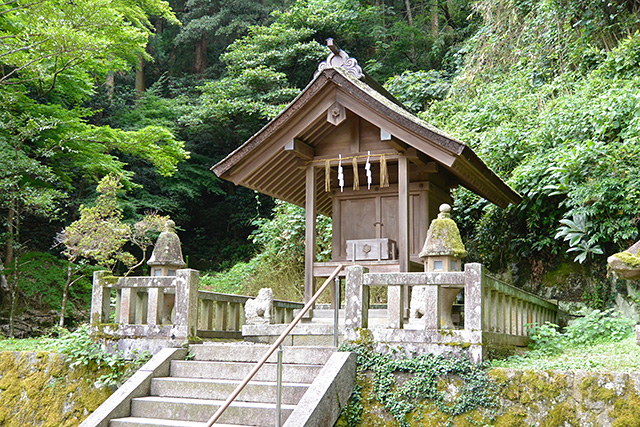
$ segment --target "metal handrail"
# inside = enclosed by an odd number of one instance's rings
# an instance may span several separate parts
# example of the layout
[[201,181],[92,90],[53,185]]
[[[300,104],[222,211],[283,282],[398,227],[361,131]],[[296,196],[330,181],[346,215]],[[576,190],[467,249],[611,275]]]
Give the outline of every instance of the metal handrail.
[[224,403],[207,422],[206,427],[212,427],[214,423],[218,420],[243,389],[273,353],[281,344],[296,325],[315,303],[322,293],[334,279],[342,269],[343,265],[339,264],[333,272],[316,293],[306,304],[304,307],[267,351],[251,371],[235,389],[229,396]]

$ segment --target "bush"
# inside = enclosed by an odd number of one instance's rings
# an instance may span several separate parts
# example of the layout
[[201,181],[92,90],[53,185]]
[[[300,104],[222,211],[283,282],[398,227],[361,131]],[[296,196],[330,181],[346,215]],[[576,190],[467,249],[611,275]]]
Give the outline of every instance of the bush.
[[[305,218],[304,209],[289,203],[277,200],[272,218],[258,218],[252,222],[258,229],[249,237],[260,247],[260,252],[247,262],[241,262],[224,272],[202,275],[201,285],[205,288],[220,292],[253,295],[257,295],[260,288],[267,287],[273,288],[275,298],[296,301],[302,298],[304,291],[304,258]],[[317,237],[316,260],[321,261],[329,260],[331,251],[331,219],[320,215],[317,220]]]
[[[29,252],[20,257],[20,275],[18,283],[20,291],[28,302],[29,307],[37,309],[59,311],[62,299],[62,292],[66,282],[67,266],[67,261],[56,257],[48,253],[38,252]],[[70,315],[77,311],[86,312],[90,308],[92,289],[92,275],[99,267],[87,266],[85,270],[85,277],[77,281],[70,289],[70,304],[68,308]]]
[[635,322],[631,319],[622,317],[612,310],[587,310],[583,316],[574,320],[561,332],[559,326],[548,322],[542,325],[529,328],[530,340],[530,347],[544,354],[553,354],[561,352],[565,347],[590,345],[612,341],[620,341],[626,338],[631,334]]
[[58,351],[70,357],[72,361],[70,366],[73,367],[78,365],[91,366],[98,370],[104,369],[107,372],[98,379],[106,386],[116,386],[120,385],[129,377],[144,363],[150,358],[150,354],[146,352],[139,354],[135,361],[127,360],[119,353],[111,353],[102,348],[102,346],[93,339],[90,333],[90,329],[88,324],[82,324],[75,331],[71,332],[65,329],[58,329],[60,336],[56,344]]

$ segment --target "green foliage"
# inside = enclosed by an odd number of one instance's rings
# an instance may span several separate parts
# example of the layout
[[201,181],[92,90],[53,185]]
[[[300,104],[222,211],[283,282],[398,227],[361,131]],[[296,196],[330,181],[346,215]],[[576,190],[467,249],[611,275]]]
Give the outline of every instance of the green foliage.
[[136,359],[132,361],[127,360],[120,354],[114,354],[104,350],[100,344],[95,341],[91,335],[89,325],[82,324],[72,332],[63,329],[59,329],[60,336],[56,344],[57,350],[70,357],[73,361],[70,366],[73,367],[79,365],[90,366],[96,369],[107,369],[107,373],[103,375],[99,378],[100,382],[107,386],[119,386],[151,357],[148,352],[138,355]]
[[611,310],[599,311],[601,310],[593,310],[586,313],[583,317],[579,317],[569,324],[565,332],[567,339],[571,344],[580,345],[610,340],[611,341],[619,341],[627,337],[631,334],[635,322],[631,319],[623,317]]
[[[305,210],[298,206],[278,200],[275,205],[272,218],[258,218],[253,221],[253,225],[257,227],[251,238],[257,245],[263,249],[263,253],[268,253],[274,257],[285,258],[298,263],[304,263],[305,215]],[[321,262],[329,260],[331,252],[331,240],[332,224],[331,219],[319,214],[316,220],[316,260]]]
[[450,82],[443,73],[433,70],[416,72],[406,71],[400,75],[393,76],[386,82],[385,87],[391,93],[407,107],[414,112],[422,111],[427,109],[431,102],[438,100],[442,100],[447,94],[451,86]]
[[530,332],[531,348],[543,354],[556,354],[567,348],[591,345],[604,342],[616,342],[626,339],[631,333],[635,322],[631,319],[622,317],[611,310],[601,311],[597,310],[587,310],[584,315],[572,321],[566,328],[564,332],[560,332],[559,326],[548,322],[542,325],[531,327]]
[[564,219],[560,220],[561,226],[555,238],[564,237],[564,241],[569,241],[570,249],[566,252],[579,252],[574,261],[582,263],[587,259],[588,255],[600,255],[604,253],[599,246],[594,244],[594,239],[588,237],[588,232],[591,225],[584,214],[578,214],[574,213],[572,219]]
[[599,252],[612,253],[628,245],[638,234],[637,216],[640,199],[637,190],[638,164],[635,160],[640,152],[640,74],[632,75],[624,65],[616,75],[613,64],[633,63],[635,56],[627,46],[637,43],[640,32],[626,38],[617,48],[604,52],[590,69],[581,72],[569,70],[542,81],[532,80],[530,67],[515,66],[507,72],[487,75],[481,84],[458,78],[449,97],[433,104],[421,117],[472,145],[488,164],[525,198],[519,206],[500,210],[471,195],[458,193],[457,209],[466,234],[472,237],[466,242],[472,253],[494,269],[504,268],[508,263],[525,259],[548,259],[561,253],[564,249],[558,240],[570,234],[571,250],[578,252],[577,260],[605,264]]
[[105,0],[80,0],[69,3],[48,0],[35,2],[24,0],[5,2],[0,7],[0,15],[4,21],[0,29],[0,50],[3,54],[0,60],[5,68],[0,77],[0,85],[28,84],[42,94],[48,94],[55,90],[58,101],[74,103],[88,98],[92,91],[94,75],[104,76],[107,72],[123,70],[136,63],[139,56],[148,57],[144,49],[150,30],[149,14],[161,15],[170,21],[177,22],[167,3],[160,0],[150,0],[134,3]]
[[57,240],[65,245],[65,255],[70,259],[86,258],[94,261],[101,265],[114,269],[117,262],[121,262],[127,266],[135,264],[135,258],[129,253],[122,250],[125,243],[129,240],[130,230],[128,226],[122,222],[122,212],[117,203],[117,193],[122,187],[118,176],[109,175],[102,179],[97,188],[99,195],[94,206],[89,207],[81,206],[80,211],[80,218],[66,228]]
[[[60,310],[63,290],[65,286],[67,273],[67,264],[59,258],[47,253],[37,252],[28,252],[20,257],[19,262],[22,266],[18,286],[23,297],[21,305],[27,305],[32,308],[43,310]],[[92,288],[91,279],[93,271],[97,270],[97,267],[87,266],[84,270],[84,277],[78,280],[70,290],[69,299],[71,303],[70,307],[72,313],[83,313],[88,311],[90,306]]]
[[563,347],[563,336],[558,325],[546,321],[543,325],[538,325],[528,328],[530,343],[530,347],[536,349],[545,354],[552,354],[560,352]]
[[[305,213],[303,208],[281,201],[276,201],[272,218],[256,218],[253,223],[257,228],[250,237],[260,250],[250,261],[237,263],[227,271],[204,276],[201,281],[204,286],[215,291],[255,295],[261,287],[271,287],[276,297],[281,299],[298,300],[303,296],[304,266]],[[316,222],[317,232],[316,260],[321,261],[329,260],[331,250],[331,219],[319,214]]]
[[[369,345],[358,345],[350,344],[341,346],[341,351],[351,351],[357,353],[357,370],[358,382],[362,383],[366,371],[372,372],[374,396],[396,420],[400,426],[408,426],[409,414],[425,401],[431,402],[449,418],[449,424],[457,416],[481,407],[491,409],[497,406],[497,388],[482,368],[472,364],[468,358],[462,357],[447,358],[430,354],[415,356],[411,358],[400,358],[391,354],[382,354],[371,349]],[[461,380],[458,396],[454,401],[450,401],[441,387],[440,381],[452,375]],[[348,426],[358,425],[361,408],[358,393],[356,398],[345,410],[348,415]],[[397,375],[408,374],[406,381],[398,382]]]

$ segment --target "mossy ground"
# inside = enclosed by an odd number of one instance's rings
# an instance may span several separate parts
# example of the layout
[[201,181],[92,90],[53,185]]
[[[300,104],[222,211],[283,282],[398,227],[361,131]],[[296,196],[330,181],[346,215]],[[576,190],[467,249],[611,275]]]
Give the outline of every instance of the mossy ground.
[[98,407],[112,392],[111,388],[96,386],[97,378],[104,373],[94,369],[90,366],[79,365],[72,368],[67,360],[61,354],[45,352],[0,352],[0,425],[7,427],[39,426],[44,427],[69,427],[78,425],[87,415]]

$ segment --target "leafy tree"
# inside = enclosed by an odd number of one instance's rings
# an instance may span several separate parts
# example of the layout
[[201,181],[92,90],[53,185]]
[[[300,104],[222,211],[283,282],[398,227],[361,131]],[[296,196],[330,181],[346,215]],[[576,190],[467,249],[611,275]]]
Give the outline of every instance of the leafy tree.
[[0,102],[3,107],[0,113],[0,168],[3,172],[0,193],[0,208],[6,215],[5,248],[1,265],[12,268],[13,279],[8,283],[4,274],[0,276],[5,291],[9,291],[13,316],[19,271],[15,251],[23,247],[20,227],[25,215],[40,215],[49,219],[56,217],[58,203],[86,181],[92,182],[108,172],[124,173],[126,164],[119,158],[123,153],[146,159],[162,174],[169,175],[175,172],[177,163],[188,155],[183,146],[167,128],[149,126],[132,132],[106,127],[93,126],[87,122],[92,113],[81,106],[93,93],[98,80],[110,72],[128,69],[138,57],[149,57],[143,52],[151,30],[148,14],[157,14],[173,22],[178,22],[165,1],[155,0],[133,3],[105,0],[96,2],[84,0],[70,2],[11,0],[0,5]]
[[216,59],[234,39],[245,34],[248,27],[252,25],[259,25],[266,21],[272,7],[271,2],[246,0],[225,1],[195,0],[187,0],[184,6],[185,12],[182,18],[184,25],[174,40],[175,44],[194,46],[194,54],[193,67],[194,73],[200,75],[204,74],[208,66],[208,51],[213,47],[214,56]]
[[[145,261],[148,248],[153,244],[153,239],[163,229],[165,221],[169,218],[153,214],[147,214],[142,220],[130,225],[122,221],[122,210],[118,205],[117,193],[122,187],[119,176],[108,175],[102,179],[97,188],[99,195],[94,206],[80,206],[80,218],[72,223],[56,236],[56,242],[64,246],[63,253],[68,260],[67,277],[63,292],[59,322],[60,328],[64,325],[69,289],[73,284],[84,276],[75,277],[86,267],[86,262],[81,262],[77,266],[78,261],[93,261],[102,266],[106,266],[113,271],[119,261],[128,269],[124,275],[126,276]],[[141,259],[137,260],[133,254],[124,250],[126,243],[132,243],[142,251]]]
[[[586,15],[568,15],[540,1],[526,15],[520,15],[527,25],[539,24],[533,30],[501,21],[487,20],[483,31],[490,32],[503,28],[504,41],[515,44],[501,54],[491,50],[490,61],[486,62],[487,49],[494,49],[484,40],[485,32],[469,42],[473,49],[468,68],[455,80],[449,98],[432,104],[422,116],[432,123],[471,143],[485,161],[525,198],[521,205],[502,211],[475,197],[464,195],[457,199],[460,214],[475,255],[495,269],[505,268],[511,262],[525,264],[540,260],[550,263],[566,250],[578,253],[576,258],[600,270],[607,259],[601,253],[611,253],[627,247],[638,235],[638,208],[640,201],[636,190],[638,171],[636,159],[640,148],[638,48],[640,40],[636,33],[622,39],[615,48],[605,49],[611,39],[639,27],[640,19],[625,9],[611,17],[612,24],[605,28],[580,29],[579,17],[585,18],[600,6],[588,3],[582,6],[569,2],[573,14],[580,10]],[[538,31],[542,26],[561,31],[565,41],[561,68],[556,60],[545,64],[531,60],[546,55],[558,59],[558,44],[543,43],[550,34]],[[603,46],[593,55],[578,60],[585,49],[583,43]],[[526,41],[513,37],[511,32],[518,32]],[[594,14],[593,20],[605,19],[602,15]],[[482,62],[487,70],[477,68]]]

